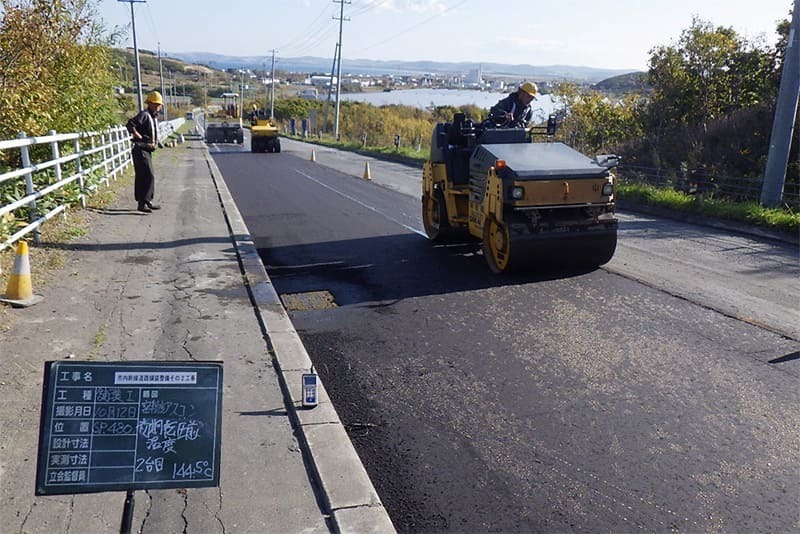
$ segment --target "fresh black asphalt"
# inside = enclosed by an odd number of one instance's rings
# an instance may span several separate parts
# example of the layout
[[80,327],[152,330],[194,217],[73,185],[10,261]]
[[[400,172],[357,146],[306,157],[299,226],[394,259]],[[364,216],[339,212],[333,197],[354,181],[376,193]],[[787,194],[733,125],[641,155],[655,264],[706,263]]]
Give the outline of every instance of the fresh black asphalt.
[[294,312],[291,317],[397,529],[410,532],[661,531],[790,531],[797,527],[797,463],[798,343],[608,271],[538,272],[508,277],[491,276],[473,244],[434,248],[419,232],[419,200],[321,166],[292,151],[264,155],[232,150],[214,155],[279,294],[329,290],[337,308]]

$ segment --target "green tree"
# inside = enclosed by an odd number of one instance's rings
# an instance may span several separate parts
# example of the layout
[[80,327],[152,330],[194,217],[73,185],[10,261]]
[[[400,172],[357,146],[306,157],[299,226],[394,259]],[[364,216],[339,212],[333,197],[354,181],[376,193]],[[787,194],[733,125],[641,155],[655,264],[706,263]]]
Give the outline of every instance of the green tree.
[[0,0],[0,138],[14,138],[20,130],[32,135],[41,135],[52,129],[65,132],[104,129],[116,121],[119,107],[112,90],[116,77],[109,60],[109,47],[117,36],[107,35],[96,18],[96,2],[92,0]]
[[740,36],[731,28],[716,26],[695,17],[690,28],[683,31],[676,43],[652,49],[649,63],[648,80],[653,89],[646,126],[647,137],[658,157],[656,162],[677,165],[685,159],[702,159],[702,144],[712,122],[730,118],[738,111],[775,98],[775,83],[776,57],[773,51],[760,48]]
[[322,110],[324,102],[298,98],[289,98],[287,99],[276,99],[274,106],[274,110],[275,118],[279,121],[286,123],[292,118],[298,119],[307,118],[311,109]]
[[632,94],[611,98],[595,91],[581,91],[575,84],[563,83],[556,86],[552,92],[567,103],[565,117],[557,134],[559,139],[587,154],[617,152],[618,147],[642,136],[640,113],[646,101],[640,95]]

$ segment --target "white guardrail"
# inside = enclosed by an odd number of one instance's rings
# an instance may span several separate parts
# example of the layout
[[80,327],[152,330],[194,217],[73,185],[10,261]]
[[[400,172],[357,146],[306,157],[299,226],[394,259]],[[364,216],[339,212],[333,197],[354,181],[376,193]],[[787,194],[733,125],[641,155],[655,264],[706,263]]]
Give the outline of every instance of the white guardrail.
[[[130,136],[124,126],[118,126],[101,133],[59,133],[52,131],[46,136],[29,137],[22,131],[17,139],[0,141],[0,152],[18,150],[20,167],[0,174],[0,186],[8,182],[24,180],[25,195],[7,204],[0,204],[0,227],[9,214],[28,206],[27,224],[0,244],[0,252],[33,231],[35,244],[40,243],[39,228],[44,222],[67,210],[67,204],[47,202],[47,211],[43,214],[37,207],[37,201],[55,198],[57,192],[77,181],[81,206],[86,207],[85,198],[93,193],[101,182],[108,185],[109,179],[113,179],[131,163]],[[159,124],[159,139],[165,141],[186,121],[182,117]],[[41,156],[43,150],[35,147],[50,145],[49,155]],[[48,177],[37,180],[33,177],[48,172]],[[34,157],[41,161],[31,161]],[[70,152],[62,156],[62,152]]]

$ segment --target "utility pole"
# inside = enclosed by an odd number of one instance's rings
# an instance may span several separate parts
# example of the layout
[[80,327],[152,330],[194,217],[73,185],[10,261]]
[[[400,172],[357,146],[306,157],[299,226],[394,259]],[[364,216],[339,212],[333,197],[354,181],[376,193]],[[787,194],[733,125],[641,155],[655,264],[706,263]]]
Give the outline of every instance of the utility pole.
[[794,124],[798,109],[798,102],[800,95],[800,0],[795,0],[792,17],[782,69],[782,74],[772,131],[769,150],[761,196],[761,204],[766,207],[778,207],[781,202],[793,136]]
[[123,84],[123,88],[127,83],[127,76],[125,67],[121,64],[119,63],[115,63],[118,68],[120,72],[120,80]]
[[[166,95],[164,88],[163,68],[161,52],[160,47],[160,42],[158,42],[158,56],[159,62],[160,84],[160,88],[161,94],[165,97]],[[163,107],[163,120],[166,121],[168,120],[167,102],[165,98]]]
[[271,91],[270,114],[270,119],[274,118],[274,106],[275,84],[275,56],[276,50],[273,48],[272,53],[271,78],[271,85],[270,83]]
[[329,103],[330,103],[333,85],[333,80],[339,49],[339,44],[337,42],[331,70],[331,74],[330,81],[328,85],[328,90],[326,102],[324,110],[324,122],[323,131],[327,134]]
[[137,81],[138,105],[139,111],[143,111],[144,107],[141,79],[141,73],[136,33],[134,10],[134,3],[145,3],[147,0],[117,0],[120,2],[129,2],[131,10],[132,29],[135,58],[136,75]]
[[264,97],[265,97],[263,110],[266,110],[269,96],[268,95],[268,90],[266,84],[267,77],[266,76],[267,71],[266,68],[266,62],[265,60],[262,64],[264,74],[262,79],[262,83],[264,86],[265,90]]
[[341,70],[342,44],[343,22],[351,20],[349,18],[345,19],[343,12],[345,3],[350,4],[350,1],[340,0],[334,0],[335,3],[340,3],[340,17],[333,17],[334,20],[339,20],[339,28],[338,53],[336,94],[334,128],[334,135],[337,139],[339,135],[340,96],[341,82]]

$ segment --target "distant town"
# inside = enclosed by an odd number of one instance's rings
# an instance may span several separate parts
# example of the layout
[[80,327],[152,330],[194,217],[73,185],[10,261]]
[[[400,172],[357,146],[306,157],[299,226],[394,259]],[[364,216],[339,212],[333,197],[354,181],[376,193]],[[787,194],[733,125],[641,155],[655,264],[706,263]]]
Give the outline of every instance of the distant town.
[[[349,93],[367,91],[423,88],[430,89],[468,89],[501,92],[515,86],[520,82],[499,78],[485,77],[480,69],[474,69],[464,74],[432,74],[411,75],[385,74],[381,75],[347,74],[341,78],[341,91]],[[338,81],[336,76],[328,73],[307,74],[297,73],[285,73],[285,75],[273,82],[277,84],[310,86],[310,88],[301,90],[298,95],[304,98],[315,98],[320,91],[327,92],[330,87],[335,93]],[[266,72],[266,77],[259,77],[258,73],[247,69],[246,76],[250,79],[257,79],[261,84],[270,85],[273,81]],[[549,82],[538,81],[540,92],[549,93]],[[228,69],[229,74],[235,75],[238,71],[234,69]]]
[[[201,104],[226,92],[240,92],[245,99],[264,94],[274,83],[277,97],[297,97],[313,100],[325,97],[339,86],[342,93],[374,92],[413,89],[453,89],[498,92],[513,91],[521,81],[535,81],[541,94],[550,94],[554,83],[568,81],[583,87],[600,87],[609,81],[598,76],[610,75],[609,80],[624,80],[622,89],[640,86],[642,73],[616,74],[612,71],[579,67],[534,67],[493,65],[485,70],[481,64],[453,64],[441,65],[433,63],[413,64],[418,67],[431,67],[431,71],[405,72],[388,62],[361,68],[355,68],[342,76],[341,83],[329,70],[313,69],[320,62],[284,61],[279,69],[276,64],[274,76],[268,69],[269,64],[263,61],[257,66],[249,66],[255,62],[216,61],[198,62],[207,56],[198,54],[185,58],[158,56],[152,51],[140,50],[143,87],[160,87],[163,80],[167,102],[173,105],[186,106],[192,103]],[[133,48],[115,50],[116,64],[123,84],[116,89],[119,93],[135,92]],[[618,87],[604,87],[615,93],[620,87],[620,82],[615,82]]]

